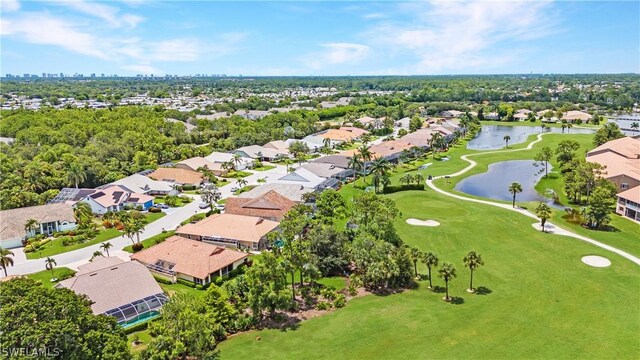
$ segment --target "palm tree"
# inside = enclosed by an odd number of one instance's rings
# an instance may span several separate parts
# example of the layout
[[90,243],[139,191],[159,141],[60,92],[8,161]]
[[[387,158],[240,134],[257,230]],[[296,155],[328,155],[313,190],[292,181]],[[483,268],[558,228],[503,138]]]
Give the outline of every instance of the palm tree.
[[516,194],[522,192],[522,185],[517,182],[512,182],[509,187],[509,191],[513,196],[512,206],[515,207],[516,198]]
[[470,283],[468,291],[473,293],[475,290],[473,287],[473,271],[485,263],[482,260],[481,256],[474,251],[470,251],[463,259],[465,266],[470,269]]
[[562,123],[561,127],[562,131],[563,134],[565,130],[565,129],[567,126],[566,124]]
[[5,277],[7,276],[7,267],[9,266],[13,266],[14,262],[12,256],[14,256],[13,252],[7,249],[0,247],[0,264],[2,267],[4,271]]
[[93,214],[91,208],[89,204],[84,202],[77,202],[74,208],[74,215],[76,222],[80,225],[81,229],[91,223],[91,218],[92,220]]
[[214,210],[213,204],[221,199],[221,194],[218,188],[215,184],[209,184],[205,185],[201,190],[201,198],[203,202],[209,204],[212,211]]
[[573,127],[574,126],[570,123],[569,123],[566,125],[567,129],[567,133],[569,133],[569,129]]
[[418,261],[422,258],[422,254],[419,249],[415,248],[411,248],[409,253],[412,261],[414,265],[414,270],[415,276],[417,279],[418,275],[417,270],[417,265]]
[[503,138],[503,140],[504,140],[506,144],[506,148],[508,148],[509,141],[511,140],[511,139],[509,135],[505,135]]
[[432,151],[433,157],[434,160],[435,158],[435,153],[437,152],[438,148],[441,144],[443,137],[441,133],[437,132],[433,133],[432,133],[431,137],[429,140],[429,145]]
[[433,289],[432,283],[432,279],[431,272],[432,268],[437,266],[439,260],[435,253],[429,252],[425,254],[423,254],[422,261],[427,267],[428,269],[429,285],[429,289]]
[[237,153],[235,153],[232,158],[231,161],[232,161],[234,165],[234,169],[238,169],[240,164],[241,164],[243,160],[241,155]]
[[443,263],[441,268],[438,272],[440,277],[445,281],[445,287],[446,295],[444,300],[447,301],[451,301],[451,298],[449,296],[448,289],[448,285],[449,281],[450,281],[456,277],[456,271],[455,267],[451,264]]
[[382,180],[388,173],[391,169],[391,165],[386,159],[382,158],[375,159],[371,165],[371,172],[374,176],[374,182],[375,192],[377,192]]
[[424,180],[424,176],[421,174],[419,173],[415,175],[414,174],[413,179],[416,183],[416,185],[418,185],[422,184]]
[[540,202],[536,209],[536,214],[541,221],[541,228],[542,232],[545,232],[545,226],[546,222],[551,216],[551,210],[549,206],[545,203],[544,202]]
[[371,161],[373,155],[370,150],[370,146],[365,143],[363,143],[358,149],[359,156],[363,163],[363,180],[366,185],[367,166],[367,162]]
[[640,128],[640,124],[637,122],[632,122],[630,126],[633,132],[635,133]]
[[329,149],[331,148],[331,139],[327,138],[324,138],[323,141],[323,147]]
[[110,256],[109,251],[110,248],[112,248],[112,244],[109,242],[105,242],[101,244],[100,248],[107,253],[107,257],[109,257]]
[[400,183],[408,185],[413,181],[413,176],[410,174],[405,174],[399,179]]
[[54,269],[57,264],[54,258],[48,257],[47,257],[45,261],[45,265],[46,269],[51,271],[52,275],[52,279],[55,278],[54,273]]
[[237,180],[236,183],[240,189],[247,185],[248,183],[245,179],[241,178]]
[[363,167],[363,163],[360,159],[360,158],[357,154],[353,154],[353,156],[349,158],[348,168],[352,168],[354,172],[353,177],[353,181],[357,180],[356,179],[357,172]]
[[32,231],[34,232],[39,228],[39,224],[37,220],[33,219],[28,219],[25,224],[24,229],[26,233],[27,239]]
[[100,256],[104,257],[103,253],[100,251],[95,251],[92,255],[91,259],[89,260],[92,261],[97,257]]
[[84,166],[75,162],[71,162],[67,170],[67,179],[71,185],[75,185],[76,190],[80,184],[86,180],[86,172]]

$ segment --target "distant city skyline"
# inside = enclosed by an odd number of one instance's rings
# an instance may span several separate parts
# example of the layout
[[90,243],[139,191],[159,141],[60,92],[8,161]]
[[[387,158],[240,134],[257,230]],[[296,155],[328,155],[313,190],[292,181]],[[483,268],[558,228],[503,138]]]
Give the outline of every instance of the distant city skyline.
[[265,2],[159,2],[132,0],[101,2],[75,1],[29,1],[3,0],[0,26],[2,75],[82,74],[86,77],[96,76],[174,75],[185,76],[200,74],[238,76],[415,75],[589,73],[640,73],[640,2],[559,2],[547,1],[525,2]]

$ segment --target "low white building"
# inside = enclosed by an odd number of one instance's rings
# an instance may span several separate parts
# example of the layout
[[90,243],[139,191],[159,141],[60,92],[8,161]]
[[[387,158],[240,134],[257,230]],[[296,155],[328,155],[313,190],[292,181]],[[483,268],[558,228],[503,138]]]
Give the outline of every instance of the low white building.
[[[77,225],[74,215],[73,207],[69,204],[61,203],[57,203],[6,210],[0,211],[0,247],[7,248],[14,248],[22,246],[22,240],[40,234],[50,235],[56,232],[75,229]],[[33,230],[26,231],[26,226],[27,222],[32,219],[37,222]]]

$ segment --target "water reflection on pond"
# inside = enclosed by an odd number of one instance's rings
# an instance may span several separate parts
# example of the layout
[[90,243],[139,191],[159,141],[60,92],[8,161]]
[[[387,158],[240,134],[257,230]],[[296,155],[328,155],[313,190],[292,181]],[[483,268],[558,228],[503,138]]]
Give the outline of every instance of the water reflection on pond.
[[[539,126],[518,126],[496,125],[483,125],[481,129],[478,133],[475,138],[468,142],[467,148],[475,150],[485,150],[500,149],[506,146],[504,138],[507,134],[510,138],[509,145],[525,142],[528,137],[532,134],[541,134],[543,129]],[[570,129],[565,129],[564,133],[575,134],[589,134],[594,132],[594,130],[588,129],[582,129],[572,128]],[[546,127],[543,132],[562,133],[562,129],[555,127]]]
[[472,195],[482,197],[498,200],[508,201],[512,201],[512,195],[508,189],[510,184],[514,182],[520,183],[523,191],[517,194],[517,202],[541,201],[548,202],[550,201],[536,192],[535,187],[536,184],[544,174],[543,167],[538,167],[534,166],[535,161],[531,160],[511,160],[495,163],[489,165],[487,172],[471,176],[460,181],[455,187],[456,190]]

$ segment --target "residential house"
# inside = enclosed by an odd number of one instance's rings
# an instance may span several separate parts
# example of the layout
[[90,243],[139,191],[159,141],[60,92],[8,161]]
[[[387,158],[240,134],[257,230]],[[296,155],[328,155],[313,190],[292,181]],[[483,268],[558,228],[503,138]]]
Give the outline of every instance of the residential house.
[[281,140],[275,140],[263,145],[266,148],[274,149],[283,152],[288,152],[289,150],[289,143],[285,141]]
[[203,181],[203,175],[200,173],[192,170],[181,168],[174,168],[160,167],[147,176],[153,179],[163,181],[174,183],[178,185],[187,185],[200,186]]
[[201,168],[205,168],[212,172],[214,175],[219,176],[225,175],[228,171],[223,167],[221,163],[212,162],[203,157],[194,157],[178,162],[175,166],[175,168],[189,170],[197,172]]
[[197,127],[197,126],[191,124],[185,121],[183,121],[171,118],[167,118],[166,121],[174,123],[179,123],[185,126],[186,132],[190,132],[198,128]]
[[447,118],[455,118],[459,117],[464,114],[464,112],[456,110],[445,110],[440,113],[440,116]]
[[517,121],[524,121],[528,119],[530,113],[532,113],[532,111],[528,109],[520,109],[516,111],[514,115],[514,119]]
[[640,222],[640,186],[636,186],[626,190],[618,194],[617,195],[616,213],[638,222]]
[[568,111],[564,113],[563,114],[562,119],[567,121],[571,123],[575,122],[579,120],[583,122],[587,122],[591,120],[593,116],[585,112],[572,110],[573,111]]
[[256,198],[271,191],[274,191],[295,202],[300,203],[304,202],[304,196],[308,193],[314,192],[314,189],[305,187],[298,184],[270,183],[266,183],[250,190],[242,193],[237,197],[244,198]]
[[93,213],[101,215],[107,212],[114,212],[122,210],[129,206],[146,210],[153,206],[153,197],[148,195],[135,193],[129,189],[121,185],[109,185],[101,189],[97,189],[91,194],[83,198],[81,201],[86,203],[90,206]]
[[216,152],[212,152],[211,154],[205,157],[205,159],[211,162],[218,164],[233,162],[236,170],[244,170],[253,167],[254,161],[251,157],[241,157],[238,162],[235,161],[234,154],[230,153]]
[[257,110],[248,110],[240,109],[236,111],[235,110],[234,115],[240,116],[246,119],[251,120],[256,120],[264,117],[271,114],[269,111]]
[[344,126],[338,129],[330,129],[324,132],[316,135],[324,139],[330,139],[332,145],[342,144],[341,143],[359,140],[362,136],[369,133],[368,131],[355,127],[350,127]]
[[[73,207],[70,204],[62,203],[41,205],[0,211],[0,247],[5,248],[14,248],[22,246],[22,240],[40,234],[50,235],[56,232],[75,229],[77,225],[74,215]],[[27,232],[25,228],[27,221],[32,219],[37,221],[36,229]]]
[[278,150],[257,145],[252,145],[248,146],[242,147],[231,152],[234,154],[240,154],[241,156],[261,161],[272,161],[291,156],[288,152]]
[[199,120],[215,120],[231,116],[225,112],[215,112],[217,113],[206,115],[196,115],[196,119]]
[[291,184],[298,185],[309,188],[315,189],[326,179],[316,175],[308,170],[301,168],[299,168],[287,174],[277,173],[272,173],[267,176],[267,183],[272,183]]
[[89,195],[94,193],[96,189],[86,188],[62,188],[58,194],[52,199],[47,202],[47,204],[65,203],[73,206],[79,201]]
[[176,188],[174,183],[166,181],[157,181],[140,174],[135,174],[116,181],[108,185],[121,185],[134,192],[139,194],[154,195],[176,195],[180,192]]
[[275,221],[267,220],[257,217],[222,213],[224,214],[214,214],[194,224],[188,224],[178,228],[176,231],[176,235],[195,240],[202,241],[220,246],[256,250],[264,250],[267,246],[267,235],[278,228],[279,223]]
[[331,164],[336,167],[345,169],[349,168],[350,157],[342,154],[336,154],[332,155],[324,156],[318,158],[311,161],[311,163],[320,163]]
[[231,214],[253,216],[275,221],[280,221],[283,215],[289,211],[297,203],[291,200],[275,191],[271,190],[254,198],[229,197],[226,201],[225,206],[225,214]]
[[616,184],[618,193],[637,187],[640,183],[640,138],[626,137],[614,140],[601,145],[587,153],[586,160],[606,167],[604,177]]
[[127,262],[115,257],[98,257],[88,264],[79,266],[79,270],[74,277],[59,282],[55,287],[69,289],[79,295],[84,295],[92,302],[91,307],[93,313],[97,315],[103,314],[115,317],[118,323],[125,327],[138,323],[142,320],[154,318],[158,316],[163,305],[169,300],[147,268],[143,265],[134,261]]
[[231,250],[204,242],[193,240],[178,236],[173,236],[160,243],[131,255],[132,259],[144,265],[155,276],[166,279],[174,283],[180,278],[198,285],[205,285],[211,283],[217,277],[226,275],[233,270],[244,264],[248,258],[249,254],[242,252]]
[[300,166],[301,169],[304,169],[318,176],[326,179],[331,178],[343,181],[354,175],[354,170],[350,168],[345,168],[337,166],[335,164],[323,162],[313,162]]
[[484,119],[487,120],[500,120],[500,117],[498,113],[496,112],[491,112],[484,114]]

